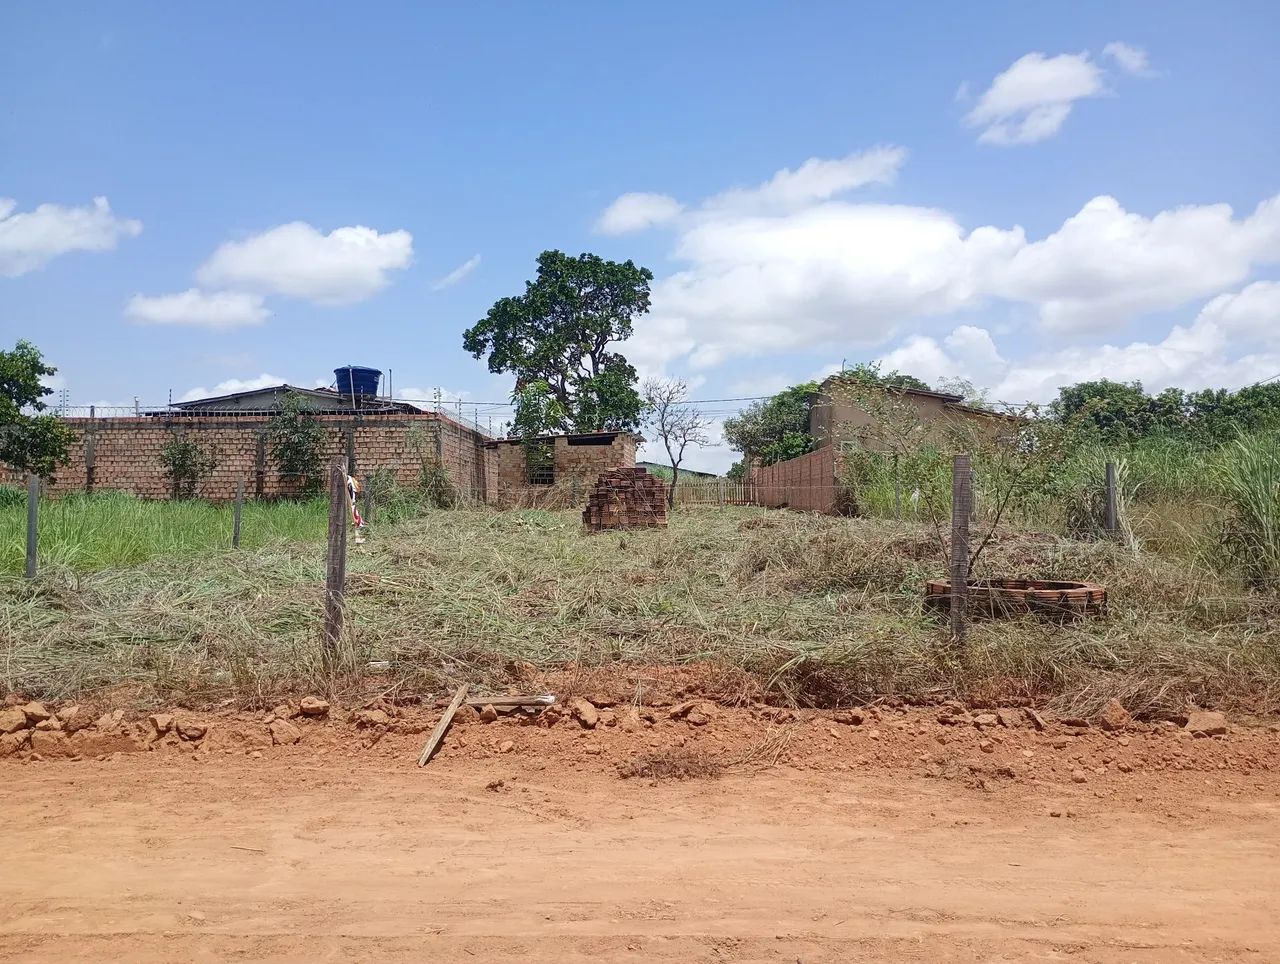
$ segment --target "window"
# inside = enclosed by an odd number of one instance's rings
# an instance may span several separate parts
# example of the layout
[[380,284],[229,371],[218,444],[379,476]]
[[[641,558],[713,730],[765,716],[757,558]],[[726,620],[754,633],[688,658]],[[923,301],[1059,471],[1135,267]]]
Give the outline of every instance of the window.
[[525,451],[528,474],[528,481],[530,485],[553,485],[555,480],[554,465],[554,443],[534,441],[529,443],[525,447]]

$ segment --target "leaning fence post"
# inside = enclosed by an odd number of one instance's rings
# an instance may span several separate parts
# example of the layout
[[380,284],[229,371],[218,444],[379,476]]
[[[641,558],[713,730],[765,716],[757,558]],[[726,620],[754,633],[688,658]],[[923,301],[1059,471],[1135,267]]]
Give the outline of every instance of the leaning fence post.
[[38,475],[31,472],[28,476],[27,501],[27,521],[26,544],[25,575],[27,579],[34,579],[37,574],[38,520],[38,506],[40,491],[40,479]]
[[894,516],[896,521],[901,521],[902,515],[902,500],[901,481],[899,467],[899,456],[895,453],[893,457],[894,493]]
[[968,596],[969,526],[972,510],[972,475],[970,455],[955,455],[953,464],[951,568],[950,587],[950,624],[953,641],[959,643],[964,641]]
[[338,648],[344,621],[344,593],[346,562],[347,522],[347,507],[346,462],[335,458],[330,467],[329,508],[324,625],[323,630],[323,656],[326,669],[332,674],[338,665]]
[[1114,461],[1107,461],[1105,465],[1105,529],[1109,535],[1114,536],[1118,530],[1118,501],[1116,467]]
[[242,515],[244,492],[244,478],[237,478],[233,515],[232,548],[239,548],[241,539]]

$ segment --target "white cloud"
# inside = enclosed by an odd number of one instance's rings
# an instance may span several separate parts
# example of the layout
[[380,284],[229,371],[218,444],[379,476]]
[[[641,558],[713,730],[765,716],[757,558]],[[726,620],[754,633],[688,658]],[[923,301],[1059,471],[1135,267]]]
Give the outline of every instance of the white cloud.
[[209,397],[213,397],[277,386],[287,383],[285,379],[277,375],[263,373],[255,377],[247,379],[241,379],[233,378],[220,382],[211,389],[200,387],[192,388],[180,397],[179,401],[190,401]]
[[0,197],[0,276],[16,277],[43,267],[56,257],[74,251],[102,251],[113,250],[121,238],[136,236],[142,231],[141,221],[116,218],[105,197],[95,197],[91,205],[80,207],[66,207],[54,204],[42,204],[29,212],[16,213],[16,200]]
[[481,262],[481,255],[477,253],[440,279],[432,285],[432,290],[437,291],[444,290],[460,282],[475,270]]
[[1034,143],[1055,135],[1061,128],[1076,101],[1101,94],[1104,90],[1103,73],[1086,52],[1049,57],[1039,51],[1024,55],[996,77],[965,119],[970,125],[983,128],[978,141],[1003,145]]
[[1124,71],[1135,76],[1150,77],[1155,75],[1155,71],[1151,68],[1146,51],[1142,48],[1119,41],[1114,41],[1107,44],[1103,49],[1103,56],[1111,59]]
[[1126,212],[1113,197],[1095,197],[1055,233],[1038,242],[1020,243],[1011,258],[991,270],[989,289],[993,294],[1038,305],[1045,326],[1060,331],[1099,330],[1147,311],[1171,308],[1244,281],[1254,266],[1280,260],[1280,194],[1261,203],[1250,216],[1236,220],[1229,205],[1187,206],[1161,212],[1151,218]]
[[470,392],[453,390],[441,387],[409,387],[401,389],[395,389],[395,399],[414,402],[434,402],[438,399],[443,403],[455,403],[459,401],[465,401],[471,397]]
[[1139,380],[1149,392],[1175,386],[1192,390],[1209,387],[1237,388],[1280,373],[1280,337],[1275,326],[1280,317],[1280,283],[1265,280],[1210,300],[1189,324],[1174,326],[1163,339],[1096,346],[1069,346],[1019,359],[1004,358],[985,329],[961,325],[942,341],[914,335],[882,357],[883,364],[934,382],[944,376],[959,375],[991,390],[992,397],[1013,403],[1050,401],[1061,387],[1085,380],[1104,378],[1121,381]]
[[389,273],[406,268],[412,262],[412,235],[405,229],[384,233],[362,226],[341,227],[325,235],[304,221],[284,224],[247,239],[223,244],[197,272],[197,281],[208,287],[226,287],[298,298],[320,304],[338,305],[360,301],[381,291],[390,282]]
[[135,322],[143,324],[203,327],[215,330],[227,330],[260,324],[271,315],[260,295],[238,292],[204,292],[193,288],[183,292],[169,295],[151,296],[136,294],[128,302],[125,309],[126,316]]
[[792,208],[818,201],[823,201],[867,185],[892,183],[907,157],[907,150],[896,146],[879,146],[838,159],[809,158],[797,169],[781,169],[768,181],[754,188],[729,190],[708,200],[704,207],[711,210],[729,208],[741,211],[753,209]]
[[597,221],[595,228],[600,233],[608,235],[618,235],[645,229],[658,224],[668,223],[680,215],[684,207],[676,199],[664,194],[634,192],[621,195],[608,206]]
[[680,268],[652,284],[652,309],[625,350],[637,367],[660,372],[678,358],[705,369],[731,358],[801,350],[877,346],[894,336],[905,324],[987,305],[998,299],[1031,307],[1043,327],[1070,338],[1124,326],[1148,313],[1172,309],[1245,283],[1257,268],[1280,261],[1280,196],[1263,201],[1252,213],[1239,217],[1225,204],[1179,207],[1148,216],[1126,211],[1114,197],[1095,197],[1044,238],[1029,239],[1023,228],[986,225],[968,229],[947,212],[919,206],[858,203],[833,198],[766,212],[754,204],[722,205],[718,196],[678,222],[674,253]]

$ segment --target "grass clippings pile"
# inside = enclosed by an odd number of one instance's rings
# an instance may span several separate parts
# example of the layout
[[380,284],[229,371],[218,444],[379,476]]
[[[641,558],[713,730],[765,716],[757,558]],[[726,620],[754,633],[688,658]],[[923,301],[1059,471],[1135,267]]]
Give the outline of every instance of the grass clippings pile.
[[[348,585],[350,665],[378,669],[342,685],[409,698],[462,680],[493,687],[562,666],[709,664],[728,668],[773,702],[822,706],[851,705],[885,695],[1000,700],[1021,699],[1068,712],[1090,713],[1115,696],[1138,715],[1173,711],[1190,702],[1271,710],[1280,695],[1280,598],[1199,569],[1103,542],[1073,542],[1042,533],[1000,533],[984,553],[979,574],[1084,579],[1107,585],[1112,614],[1105,619],[1060,626],[1028,619],[974,622],[963,650],[948,645],[944,627],[921,610],[922,583],[944,571],[936,533],[926,525],[823,517],[745,508],[676,511],[668,529],[583,536],[576,512],[439,510],[410,521],[376,527],[365,545],[351,548]],[[122,685],[155,702],[228,700],[238,705],[270,707],[283,694],[304,690],[319,678],[318,634],[324,550],[318,539],[237,552],[215,549],[82,575],[52,565],[34,585],[9,576],[0,585],[0,688],[52,700]]]

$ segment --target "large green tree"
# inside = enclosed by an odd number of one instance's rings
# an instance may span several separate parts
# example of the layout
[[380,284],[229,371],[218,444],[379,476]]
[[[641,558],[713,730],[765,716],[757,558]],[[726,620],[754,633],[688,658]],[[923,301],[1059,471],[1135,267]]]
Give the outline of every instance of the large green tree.
[[634,319],[649,311],[651,272],[629,260],[620,264],[588,253],[573,257],[553,249],[538,255],[536,280],[527,282],[524,294],[498,300],[484,317],[464,333],[463,347],[477,358],[486,357],[489,371],[516,375],[514,433],[524,436],[563,431],[634,430],[640,424],[643,402],[636,388],[637,372],[613,346],[631,336]]
[[817,382],[807,382],[784,390],[743,410],[739,415],[724,421],[723,434],[728,443],[743,454],[745,463],[755,460],[767,465],[797,457],[814,449],[814,439],[809,430],[809,414],[819,389]]
[[50,477],[58,463],[65,461],[72,434],[58,417],[41,413],[46,407],[42,399],[53,392],[41,380],[56,373],[56,368],[45,364],[41,352],[29,342],[20,339],[12,351],[0,351],[0,461],[20,470]]

